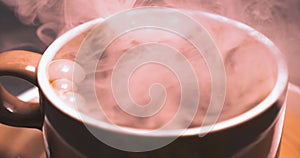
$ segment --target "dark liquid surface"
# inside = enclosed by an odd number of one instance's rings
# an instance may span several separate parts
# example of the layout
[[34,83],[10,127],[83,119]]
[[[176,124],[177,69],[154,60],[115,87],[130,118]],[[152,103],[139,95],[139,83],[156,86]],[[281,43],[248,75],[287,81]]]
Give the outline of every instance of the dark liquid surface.
[[[209,104],[212,91],[210,73],[205,60],[194,46],[186,40],[174,34],[160,30],[146,30],[133,31],[121,36],[109,45],[101,57],[97,66],[95,77],[96,96],[100,105],[94,105],[94,103],[90,103],[88,97],[92,95],[88,93],[80,94],[80,89],[84,87],[78,87],[78,92],[85,100],[86,105],[78,107],[80,111],[96,119],[108,121],[114,124],[130,127],[148,129],[159,128],[163,126],[173,119],[180,106],[181,92],[180,82],[176,76],[176,73],[184,73],[184,71],[180,72],[174,72],[160,64],[149,63],[143,65],[132,71],[132,76],[128,82],[129,86],[128,92],[130,93],[131,99],[142,106],[147,105],[151,100],[149,93],[149,88],[155,83],[161,84],[165,89],[166,94],[166,99],[162,108],[156,114],[149,117],[137,117],[129,114],[122,110],[115,99],[112,91],[111,82],[113,71],[119,59],[130,49],[145,43],[154,42],[167,45],[177,49],[187,60],[191,65],[198,79],[198,87],[200,92],[198,109],[194,118],[190,115],[188,102],[183,103],[182,108],[186,110],[183,115],[179,116],[178,124],[173,128],[181,128],[181,122],[191,121],[190,127],[200,126],[205,117],[216,117],[221,121],[234,117],[252,108],[264,99],[270,92],[274,85],[277,73],[276,67],[270,55],[270,49],[265,45],[251,36],[245,31],[238,28],[234,25],[211,19],[201,15],[196,15],[196,19],[201,21],[211,35],[221,53],[223,60],[226,73],[226,96],[225,101],[222,107],[222,112],[220,116],[210,115],[206,115]],[[88,31],[81,34],[67,43],[57,54],[55,59],[63,59],[74,60],[81,43],[88,33]],[[86,61],[95,60],[87,55]],[[181,60],[179,59],[170,57],[170,60]],[[98,113],[101,106],[102,113]]]

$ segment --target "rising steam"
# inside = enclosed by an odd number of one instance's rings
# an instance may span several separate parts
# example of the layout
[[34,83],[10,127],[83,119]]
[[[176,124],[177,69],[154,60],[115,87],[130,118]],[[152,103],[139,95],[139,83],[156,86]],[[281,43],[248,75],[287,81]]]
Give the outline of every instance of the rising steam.
[[[299,30],[300,22],[298,19],[300,15],[300,0],[294,0],[285,1],[279,0],[213,0],[215,1],[207,0],[90,0],[88,1],[82,0],[0,0],[12,8],[16,13],[24,24],[31,25],[40,25],[41,27],[37,32],[38,36],[45,44],[49,44],[56,38],[64,32],[80,24],[92,19],[99,17],[103,17],[132,7],[149,6],[161,6],[179,8],[203,10],[206,11],[220,14],[243,22],[253,27],[268,36],[284,53],[288,55],[289,64],[290,68],[297,68],[298,61],[296,60],[300,58],[300,53],[297,53],[300,48],[300,35]],[[291,76],[298,80],[300,85],[300,75],[298,76]],[[291,69],[292,72],[295,71],[292,75],[298,73],[296,69]]]
[[104,17],[112,14],[118,11],[125,9],[131,8],[136,0],[128,0],[124,1],[120,0],[91,0],[87,1],[83,0],[25,0],[1,0],[15,11],[22,23],[29,25],[40,25],[39,29],[37,30],[37,34],[41,41],[48,45],[56,38],[64,32],[80,24],[95,18],[100,17]]

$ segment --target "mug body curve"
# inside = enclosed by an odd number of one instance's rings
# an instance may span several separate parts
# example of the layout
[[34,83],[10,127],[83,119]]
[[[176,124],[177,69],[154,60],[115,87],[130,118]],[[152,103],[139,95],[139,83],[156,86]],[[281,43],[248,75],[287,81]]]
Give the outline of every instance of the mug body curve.
[[[57,109],[44,97],[42,101],[45,108],[45,119],[43,127],[43,132],[45,140],[47,154],[49,158],[72,157],[97,157],[101,156],[108,157],[165,157],[241,157],[259,157],[263,158],[268,157],[278,157],[280,144],[281,134],[285,110],[284,96],[281,97],[274,105],[258,117],[252,119],[246,122],[236,126],[208,134],[203,137],[199,137],[199,135],[183,136],[179,137],[175,141],[160,149],[146,152],[128,152],[119,150],[109,146],[97,139],[87,128],[83,123],[70,117]],[[99,128],[94,127],[96,131],[108,137],[118,137],[122,138],[127,137],[132,137],[132,140],[139,139],[143,139],[147,142],[147,139],[157,139],[157,141],[165,138],[159,137],[156,138],[144,136],[143,138],[137,135],[127,135],[123,133],[116,133]]]

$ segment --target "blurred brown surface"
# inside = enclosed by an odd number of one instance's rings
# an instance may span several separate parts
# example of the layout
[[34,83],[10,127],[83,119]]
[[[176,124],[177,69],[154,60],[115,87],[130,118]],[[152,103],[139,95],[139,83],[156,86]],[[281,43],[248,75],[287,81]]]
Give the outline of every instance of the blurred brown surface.
[[292,85],[290,85],[290,89],[288,93],[287,105],[287,109],[285,119],[283,134],[282,142],[281,145],[280,158],[300,158],[300,107],[300,90],[296,87]]
[[0,158],[40,158],[44,153],[44,146],[41,132],[35,129],[15,128],[0,124]]

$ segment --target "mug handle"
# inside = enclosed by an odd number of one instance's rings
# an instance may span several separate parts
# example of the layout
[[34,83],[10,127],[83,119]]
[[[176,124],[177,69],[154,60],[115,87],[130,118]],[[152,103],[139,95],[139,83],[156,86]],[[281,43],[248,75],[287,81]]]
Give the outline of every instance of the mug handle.
[[[39,103],[26,102],[22,101],[8,92],[0,83],[0,122],[7,125],[19,127],[23,127],[36,128],[41,130],[43,122],[43,117],[41,109]],[[0,76],[12,76],[24,79],[28,81],[38,87],[37,78],[37,67],[42,55],[32,52],[20,50],[11,51],[0,53]]]

